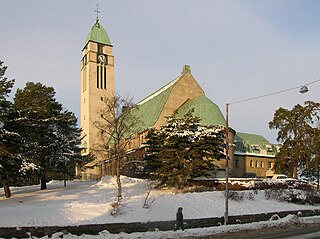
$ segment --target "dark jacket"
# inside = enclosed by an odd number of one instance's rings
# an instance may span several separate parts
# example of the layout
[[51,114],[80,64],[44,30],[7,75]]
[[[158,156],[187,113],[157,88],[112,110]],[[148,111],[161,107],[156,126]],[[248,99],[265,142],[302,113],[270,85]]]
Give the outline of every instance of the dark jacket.
[[178,211],[176,214],[176,220],[180,222],[183,222],[183,215],[181,211]]

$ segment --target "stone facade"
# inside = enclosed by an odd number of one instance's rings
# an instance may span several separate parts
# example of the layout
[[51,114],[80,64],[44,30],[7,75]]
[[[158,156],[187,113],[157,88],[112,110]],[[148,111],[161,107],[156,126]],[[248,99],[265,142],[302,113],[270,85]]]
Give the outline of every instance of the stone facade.
[[[204,124],[225,126],[225,120],[218,106],[205,96],[205,93],[191,73],[190,66],[184,66],[181,75],[141,101],[137,103],[137,107],[134,111],[137,116],[142,119],[143,125],[139,128],[133,129],[130,136],[130,141],[127,146],[127,152],[122,163],[126,164],[132,161],[137,165],[137,161],[142,161],[144,156],[143,143],[145,143],[146,130],[151,127],[159,129],[161,125],[166,124],[166,117],[180,111],[183,112],[191,108],[196,109],[194,115],[198,116],[202,119]],[[94,124],[100,120],[101,113],[105,105],[102,101],[106,98],[111,99],[114,95],[114,57],[112,51],[112,46],[109,38],[106,32],[97,20],[91,31],[88,35],[86,43],[82,51],[81,72],[81,116],[80,120],[84,138],[83,137],[82,144],[84,149],[83,154],[92,153],[99,143],[100,136],[98,131]],[[269,143],[260,136],[241,133],[237,136],[235,130],[229,129],[229,142],[237,143],[236,148],[232,145],[229,150],[230,163],[229,164],[229,171],[232,177],[241,177],[250,175],[254,175],[258,177],[266,177],[270,165],[273,165],[275,153],[271,155],[260,153],[253,155],[248,150],[259,141],[261,148],[267,152],[266,145],[271,147]],[[89,180],[95,180],[107,175],[115,175],[115,161],[110,152],[108,155],[100,156],[96,154],[96,159],[87,165],[87,170],[81,174],[83,178]],[[217,160],[217,169],[212,177],[225,177],[225,159]],[[125,166],[125,171],[131,173],[134,168]],[[236,152],[241,145],[241,154]],[[247,139],[253,139],[248,146]]]
[[236,177],[254,177],[265,178],[269,175],[268,174],[272,169],[274,165],[275,157],[260,156],[240,155],[235,154],[234,156],[233,167],[234,168],[233,172],[233,176]]
[[98,138],[98,129],[94,126],[94,122],[99,121],[101,112],[104,106],[103,101],[106,97],[111,98],[114,94],[114,57],[112,51],[112,46],[105,44],[89,40],[82,50],[81,71],[81,85],[80,114],[80,123],[83,131],[82,134],[84,137],[82,140],[82,144],[85,154],[91,153],[92,149],[97,142]]

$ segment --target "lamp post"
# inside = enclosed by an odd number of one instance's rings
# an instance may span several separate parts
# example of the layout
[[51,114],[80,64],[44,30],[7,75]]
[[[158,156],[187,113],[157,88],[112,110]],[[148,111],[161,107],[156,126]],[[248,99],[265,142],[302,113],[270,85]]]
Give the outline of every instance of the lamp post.
[[249,101],[274,95],[300,88],[299,92],[302,94],[307,93],[309,90],[307,86],[308,85],[315,83],[320,81],[320,79],[319,79],[301,86],[299,86],[279,91],[266,94],[241,100],[230,103],[226,103],[226,138],[225,142],[226,144],[225,148],[226,152],[225,153],[226,157],[225,170],[225,181],[226,179],[225,186],[225,204],[224,221],[224,225],[228,225],[228,215],[229,207],[228,203],[229,191],[229,187],[228,183],[229,179],[229,105],[233,104],[237,104],[242,102]]
[[226,153],[225,173],[226,182],[225,185],[225,204],[224,221],[224,225],[227,225],[228,221],[228,205],[229,189],[228,185],[229,177],[229,124],[228,120],[229,114],[228,115],[229,107],[229,103],[226,103],[226,150],[225,155]]

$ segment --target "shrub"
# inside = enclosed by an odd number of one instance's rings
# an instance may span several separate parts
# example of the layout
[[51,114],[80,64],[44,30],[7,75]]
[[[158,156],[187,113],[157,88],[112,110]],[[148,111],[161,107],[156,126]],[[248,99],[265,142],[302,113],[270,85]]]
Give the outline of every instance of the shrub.
[[235,201],[239,202],[241,201],[248,200],[253,201],[254,199],[254,192],[242,191],[229,191],[229,199]]
[[300,204],[304,204],[308,203],[310,204],[319,203],[320,201],[320,193],[317,191],[313,189],[309,190],[287,189],[269,189],[265,190],[265,198],[268,200],[272,199],[277,201],[284,202],[282,201]]

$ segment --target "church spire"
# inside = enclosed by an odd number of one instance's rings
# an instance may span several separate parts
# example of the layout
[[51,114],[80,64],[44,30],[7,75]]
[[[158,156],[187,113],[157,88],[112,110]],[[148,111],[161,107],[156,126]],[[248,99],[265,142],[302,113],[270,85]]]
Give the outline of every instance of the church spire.
[[99,3],[97,3],[95,13],[96,11],[96,21],[92,27],[91,30],[87,36],[85,45],[84,46],[85,48],[89,41],[90,41],[107,45],[112,47],[112,45],[109,37],[106,30],[103,28],[99,21],[99,14],[101,13],[99,9]]

